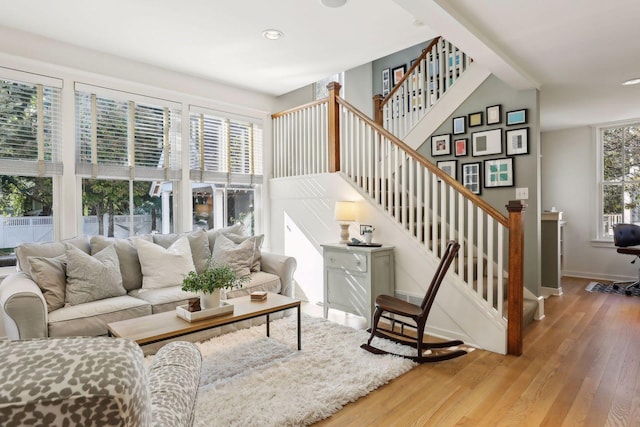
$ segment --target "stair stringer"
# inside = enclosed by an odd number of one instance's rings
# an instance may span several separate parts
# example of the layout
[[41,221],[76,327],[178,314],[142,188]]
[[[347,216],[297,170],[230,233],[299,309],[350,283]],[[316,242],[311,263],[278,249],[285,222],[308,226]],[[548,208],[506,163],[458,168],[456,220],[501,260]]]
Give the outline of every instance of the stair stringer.
[[472,63],[459,78],[429,110],[413,127],[403,139],[404,142],[414,150],[418,150],[425,142],[454,112],[492,73],[476,63]]
[[[469,345],[506,355],[507,321],[483,300],[454,272],[452,267],[446,277],[433,305],[427,323],[426,332],[431,335],[449,339],[460,339]],[[363,190],[353,183],[343,173],[338,173],[344,184],[349,185],[363,197],[358,207],[360,223],[371,224],[375,226],[374,240],[394,246],[396,279],[395,296],[414,303],[420,302],[432,277],[438,267],[439,259],[396,221],[378,204],[369,197]]]

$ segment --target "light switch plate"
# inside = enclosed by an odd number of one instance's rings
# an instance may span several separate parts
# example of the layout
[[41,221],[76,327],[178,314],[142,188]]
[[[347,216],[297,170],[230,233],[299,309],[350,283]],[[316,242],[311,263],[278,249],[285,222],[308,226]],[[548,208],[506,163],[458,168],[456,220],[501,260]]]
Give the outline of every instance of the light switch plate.
[[528,188],[526,187],[522,187],[524,188],[516,188],[515,191],[515,198],[519,200],[527,200],[528,198]]

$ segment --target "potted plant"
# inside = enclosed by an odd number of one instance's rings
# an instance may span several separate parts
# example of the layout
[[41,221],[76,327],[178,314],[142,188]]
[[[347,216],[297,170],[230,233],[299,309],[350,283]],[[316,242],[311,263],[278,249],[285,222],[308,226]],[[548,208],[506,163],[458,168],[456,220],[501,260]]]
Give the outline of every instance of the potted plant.
[[217,265],[210,260],[207,264],[206,268],[203,272],[199,273],[192,271],[184,278],[182,286],[183,291],[199,292],[201,303],[201,309],[206,309],[215,308],[220,306],[220,289],[229,289],[242,286],[245,282],[249,280],[249,276],[246,276],[238,278],[235,269],[227,265]]

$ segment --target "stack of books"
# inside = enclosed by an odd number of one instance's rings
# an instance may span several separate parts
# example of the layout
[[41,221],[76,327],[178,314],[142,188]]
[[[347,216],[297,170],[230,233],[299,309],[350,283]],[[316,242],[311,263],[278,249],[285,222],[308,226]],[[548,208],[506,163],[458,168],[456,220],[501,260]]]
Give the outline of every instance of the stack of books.
[[266,300],[267,298],[267,292],[263,291],[255,291],[250,294],[250,296],[252,301],[257,301]]

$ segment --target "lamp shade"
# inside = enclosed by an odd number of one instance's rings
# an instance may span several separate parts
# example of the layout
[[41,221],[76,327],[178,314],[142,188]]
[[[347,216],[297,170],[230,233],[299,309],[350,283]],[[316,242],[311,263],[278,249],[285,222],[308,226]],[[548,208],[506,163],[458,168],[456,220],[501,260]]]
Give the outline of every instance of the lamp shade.
[[335,203],[334,218],[337,221],[343,222],[356,221],[356,203],[349,201],[339,201]]

